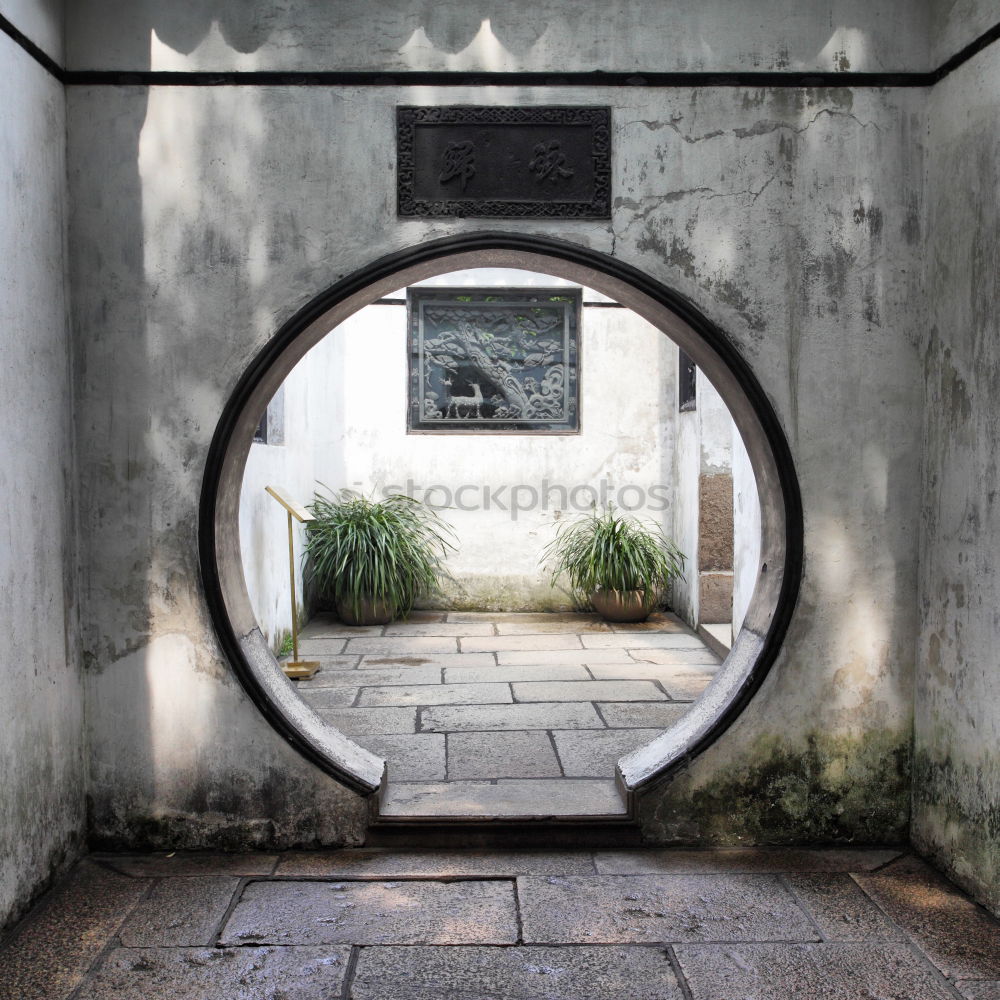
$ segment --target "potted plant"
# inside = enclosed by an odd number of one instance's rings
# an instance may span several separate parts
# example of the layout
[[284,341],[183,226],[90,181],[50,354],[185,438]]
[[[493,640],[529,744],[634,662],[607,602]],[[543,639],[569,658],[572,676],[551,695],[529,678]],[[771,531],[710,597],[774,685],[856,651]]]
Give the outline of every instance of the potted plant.
[[601,514],[595,509],[589,514],[564,524],[544,550],[543,561],[552,561],[552,583],[565,574],[575,595],[587,602],[606,620],[621,622],[636,622],[645,620],[657,605],[663,590],[674,577],[683,577],[684,556],[658,525],[646,526],[634,517],[619,513],[610,506]]
[[348,624],[383,624],[408,614],[418,596],[437,590],[439,576],[444,573],[442,559],[453,546],[451,528],[429,507],[411,497],[393,494],[378,502],[345,490],[326,496],[317,492],[308,507],[315,519],[306,526],[305,577],[321,592],[334,600],[338,616]]

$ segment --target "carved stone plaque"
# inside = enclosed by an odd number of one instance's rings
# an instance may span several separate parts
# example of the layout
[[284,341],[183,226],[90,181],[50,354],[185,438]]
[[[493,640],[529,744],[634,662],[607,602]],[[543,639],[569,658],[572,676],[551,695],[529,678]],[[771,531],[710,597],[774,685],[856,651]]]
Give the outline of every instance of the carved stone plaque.
[[581,106],[487,107],[401,107],[397,107],[397,158],[398,214],[403,217],[435,217],[439,216],[610,219],[611,191],[610,108]]
[[565,433],[579,430],[578,342],[582,291],[572,288],[427,288],[408,288],[409,371],[408,430],[430,432],[504,432]]

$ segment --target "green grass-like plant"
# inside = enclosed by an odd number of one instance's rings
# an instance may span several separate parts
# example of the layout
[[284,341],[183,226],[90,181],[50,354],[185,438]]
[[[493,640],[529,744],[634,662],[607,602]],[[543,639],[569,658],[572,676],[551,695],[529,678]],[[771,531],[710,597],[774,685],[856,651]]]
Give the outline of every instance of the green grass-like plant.
[[596,509],[572,521],[565,522],[543,552],[543,562],[551,564],[551,579],[553,586],[561,575],[567,577],[575,597],[586,604],[593,593],[604,590],[645,592],[648,601],[659,595],[674,577],[683,577],[684,556],[658,524],[645,525],[635,517],[618,512],[610,506],[601,512]]
[[308,507],[316,520],[306,523],[305,576],[321,593],[349,606],[356,617],[360,614],[362,602],[369,600],[383,601],[392,608],[394,617],[406,617],[418,596],[437,591],[439,577],[445,574],[443,560],[449,550],[454,550],[452,529],[432,509],[414,498],[403,495],[391,495],[378,502],[344,489],[327,495],[317,492]]

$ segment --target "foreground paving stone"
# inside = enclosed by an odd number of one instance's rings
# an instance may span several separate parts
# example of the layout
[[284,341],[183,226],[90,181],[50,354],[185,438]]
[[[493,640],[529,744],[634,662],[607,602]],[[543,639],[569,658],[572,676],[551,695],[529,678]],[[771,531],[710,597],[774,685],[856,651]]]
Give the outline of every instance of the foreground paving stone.
[[241,854],[224,854],[208,852],[169,852],[141,855],[95,854],[92,858],[125,874],[137,877],[161,877],[207,875],[259,876],[272,873],[278,860],[278,854],[249,853]]
[[226,949],[174,948],[116,949],[107,956],[98,971],[90,976],[75,1000],[210,1000],[276,1000],[279,996],[299,1000],[327,1000],[340,995],[348,966],[351,948],[269,947]]
[[910,937],[942,973],[951,979],[1000,980],[1000,924],[937,873],[929,875],[909,875],[879,874],[868,876],[855,876],[855,880]]
[[630,662],[631,658],[625,648],[609,649],[528,649],[496,652],[497,662],[502,665],[534,665],[567,664],[617,663]]
[[670,649],[674,650],[685,649],[702,651],[706,649],[705,643],[696,636],[680,632],[671,633],[653,632],[623,634],[618,632],[609,634],[585,634],[580,637],[585,648],[594,649],[624,646],[629,649]]
[[506,881],[468,881],[449,883],[408,881],[369,882],[259,882],[249,884],[223,931],[222,945],[271,944],[511,944],[517,940],[517,921],[513,883]]
[[618,759],[624,754],[636,749],[660,735],[661,729],[629,729],[625,730],[592,730],[554,731],[552,734],[564,774],[569,777],[613,777]]
[[613,948],[583,947],[556,948],[534,947],[499,948],[477,947],[437,948],[364,948],[359,958],[352,991],[353,1000],[480,1000],[512,1000],[516,998],[554,1000],[680,1000],[683,996],[666,955],[659,949],[630,947]]
[[559,777],[562,772],[547,731],[450,733],[447,738],[447,771],[449,780],[507,778],[536,778]]
[[494,635],[493,625],[487,621],[480,623],[447,623],[417,624],[409,623],[387,625],[384,632],[385,636],[434,636],[451,637],[474,636],[489,636]]
[[359,744],[387,760],[389,781],[444,780],[446,776],[445,736],[441,734],[400,734],[394,735],[379,734],[358,736]]
[[592,679],[585,666],[574,664],[551,664],[549,665],[530,665],[506,666],[494,665],[482,667],[449,667],[445,669],[445,683],[548,681],[582,681]]
[[987,982],[961,981],[956,984],[957,989],[966,1000],[1000,1000],[1000,982]]
[[361,848],[322,852],[291,852],[281,858],[277,874],[285,876],[422,877],[549,875],[594,874],[592,855],[585,851],[461,851],[447,852],[428,850],[399,851],[394,849]]
[[365,706],[408,706],[510,704],[513,700],[509,684],[501,683],[438,684],[427,685],[372,687],[361,690],[359,704]]
[[830,874],[791,874],[785,877],[795,895],[817,925],[826,940],[838,942],[901,941],[906,939],[902,931],[885,916],[846,873]]
[[346,653],[356,653],[364,655],[397,656],[417,656],[438,653],[458,653],[457,639],[445,637],[362,637],[347,640]]
[[610,816],[626,815],[625,805],[613,780],[587,779],[502,779],[494,783],[482,781],[453,781],[445,783],[397,783],[388,787],[379,810],[382,816],[400,818],[424,816],[523,818]]
[[600,617],[593,613],[561,612],[490,612],[449,612],[446,619],[450,622],[471,622],[490,621],[496,623],[559,623],[574,624],[580,622],[601,622]]
[[594,943],[724,941],[816,941],[818,934],[775,875],[706,875],[558,877],[526,877],[518,879],[525,943]]
[[[322,655],[310,654],[311,659],[319,661],[321,665],[319,672],[311,679],[307,681],[294,681],[296,687],[302,685],[321,686],[323,674],[329,671],[356,669],[361,659],[360,655]],[[281,659],[291,659],[290,655]]]
[[596,679],[645,679],[660,682],[668,691],[673,680],[683,683],[689,677],[712,679],[718,671],[717,665],[692,666],[691,664],[675,665],[631,662],[631,664],[595,664],[588,668]]
[[713,666],[718,667],[721,663],[721,659],[703,645],[700,649],[693,647],[680,649],[672,648],[637,648],[629,643],[629,657],[637,662],[664,665]]
[[85,860],[13,931],[0,948],[0,1000],[61,1000],[69,995],[118,929],[129,912],[149,887],[149,881],[127,877]]
[[497,622],[496,627],[497,634],[501,635],[560,634],[581,634],[587,632],[611,632],[611,626],[603,621],[584,620],[586,621],[571,620],[573,621],[543,622]]
[[300,655],[334,655],[343,654],[346,638],[319,638],[311,639],[301,638],[299,644]]
[[905,944],[744,944],[721,947],[678,945],[675,949],[682,973],[688,982],[693,1000],[866,1000],[946,1000],[954,995],[929,966],[922,962]]
[[240,882],[239,878],[228,876],[183,876],[163,880],[153,887],[151,893],[136,906],[127,919],[119,935],[122,944],[127,947],[185,946],[208,946],[214,943],[216,933]]
[[581,638],[574,634],[535,634],[533,635],[514,635],[461,639],[461,652],[538,651],[581,650]]
[[636,728],[658,728],[661,732],[673,725],[683,717],[690,708],[690,704],[681,702],[663,702],[659,703],[639,702],[625,702],[605,703],[598,703],[600,713],[608,727],[613,729]]
[[417,710],[413,708],[337,708],[317,711],[321,718],[348,736],[362,736],[368,734],[412,734],[416,732],[417,724]]
[[336,686],[348,687],[426,684],[441,683],[441,668],[431,665],[417,667],[371,667],[364,670],[322,670],[311,680],[297,682],[296,689],[303,695],[315,689]]
[[359,689],[356,683],[353,687],[339,686],[330,686],[307,689],[300,689],[300,694],[303,700],[314,710],[318,710],[352,706],[357,698]]
[[456,666],[466,667],[493,666],[497,663],[495,656],[490,653],[474,654],[452,652],[448,653],[404,655],[363,655],[358,669],[366,670],[377,668],[413,668],[429,666],[438,668]]
[[587,681],[541,681],[516,683],[512,685],[515,699],[519,702],[550,702],[595,701],[609,702],[640,701],[644,702],[667,701],[667,696],[653,682],[646,680],[591,680]]
[[385,626],[351,626],[338,621],[324,622],[319,622],[314,619],[300,631],[300,641],[306,641],[336,638],[346,638],[360,636],[378,636],[383,634]]
[[426,709],[422,714],[421,731],[467,731],[553,729],[604,728],[604,724],[590,703],[532,704],[485,706],[443,706]]
[[689,850],[665,848],[594,852],[596,870],[602,874],[719,873],[865,872],[880,867],[901,854],[897,849],[833,849],[755,848]]

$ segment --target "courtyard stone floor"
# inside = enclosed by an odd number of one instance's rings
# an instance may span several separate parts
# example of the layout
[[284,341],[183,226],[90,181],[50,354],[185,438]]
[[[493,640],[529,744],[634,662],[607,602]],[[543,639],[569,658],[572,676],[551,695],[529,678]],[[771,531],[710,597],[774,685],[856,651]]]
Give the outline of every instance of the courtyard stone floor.
[[610,624],[591,614],[535,614],[414,611],[407,621],[372,627],[348,627],[332,616],[315,617],[302,631],[299,657],[318,660],[323,667],[312,680],[295,682],[300,695],[323,719],[388,761],[388,780],[380,811],[382,817],[572,817],[624,815],[625,805],[614,783],[615,764],[622,755],[643,745],[681,719],[718,670],[720,659],[672,613],[657,613],[639,625]]
[[399,851],[360,848],[333,851],[243,854],[92,855],[78,864],[0,944],[0,1000],[512,1000],[981,1000],[1000,999],[1000,924],[922,861],[898,850],[753,849],[708,851],[653,849],[552,852]]

